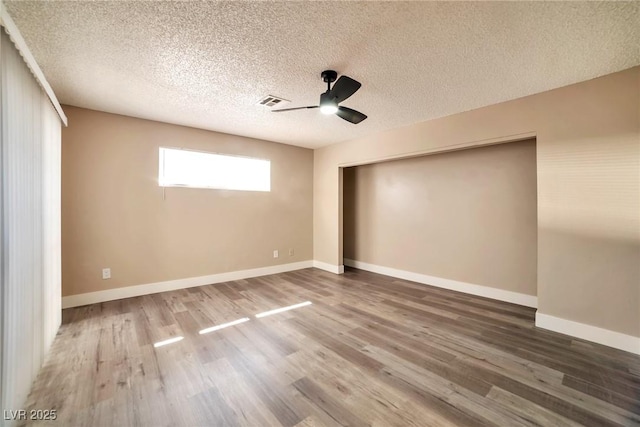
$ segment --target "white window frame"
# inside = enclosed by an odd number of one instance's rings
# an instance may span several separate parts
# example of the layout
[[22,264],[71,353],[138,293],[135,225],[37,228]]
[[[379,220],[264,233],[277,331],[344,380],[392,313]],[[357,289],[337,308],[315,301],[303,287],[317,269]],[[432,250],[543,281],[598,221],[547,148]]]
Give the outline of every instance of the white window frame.
[[[159,165],[158,174],[158,185],[161,187],[182,187],[189,188],[212,189],[235,191],[246,191],[267,192],[271,192],[271,161],[267,159],[223,153],[212,152],[174,147],[165,147],[161,146],[158,150]],[[243,188],[235,184],[208,185],[188,183],[171,182],[166,180],[164,176],[165,166],[165,150],[172,151],[184,151],[203,154],[218,157],[238,159],[244,159],[261,162],[266,162],[268,170],[268,182],[264,185],[251,188]]]

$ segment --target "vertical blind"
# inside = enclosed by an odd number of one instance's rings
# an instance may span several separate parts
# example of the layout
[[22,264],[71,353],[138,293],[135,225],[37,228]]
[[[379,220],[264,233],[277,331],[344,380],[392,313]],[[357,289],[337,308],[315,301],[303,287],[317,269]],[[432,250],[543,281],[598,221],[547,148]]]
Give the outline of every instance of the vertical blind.
[[0,399],[3,411],[23,409],[32,384],[43,362],[44,357],[54,338],[61,321],[61,274],[60,265],[61,251],[60,198],[61,122],[55,109],[27,66],[8,35],[0,27],[0,250]]

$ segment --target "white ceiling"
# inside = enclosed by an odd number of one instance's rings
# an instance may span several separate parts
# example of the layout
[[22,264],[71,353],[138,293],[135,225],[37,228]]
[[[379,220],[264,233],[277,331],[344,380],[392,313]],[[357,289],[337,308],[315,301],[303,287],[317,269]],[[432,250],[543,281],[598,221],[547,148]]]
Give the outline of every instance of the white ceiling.
[[[60,101],[65,104],[314,148],[559,87],[640,65],[640,2],[530,2],[489,3],[381,2],[85,2],[4,1]],[[328,67],[362,82],[362,89],[342,104],[363,112],[370,117],[357,126],[311,109],[277,114],[254,104],[268,93],[293,101],[287,107],[316,104],[325,86],[318,75]]]

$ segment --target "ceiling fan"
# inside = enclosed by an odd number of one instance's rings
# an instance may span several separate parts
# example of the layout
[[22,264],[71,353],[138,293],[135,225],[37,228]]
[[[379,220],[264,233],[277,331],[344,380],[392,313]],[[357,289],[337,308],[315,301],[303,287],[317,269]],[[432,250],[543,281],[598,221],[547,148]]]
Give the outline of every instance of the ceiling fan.
[[[365,114],[347,107],[337,105],[351,96],[361,87],[361,83],[347,76],[343,75],[336,82],[337,72],[333,70],[326,70],[321,73],[322,80],[327,84],[327,91],[321,94],[319,105],[315,106],[298,107],[276,110],[271,111],[276,112],[294,111],[294,110],[319,108],[323,114],[335,114],[339,117],[353,124],[357,124],[368,118]],[[330,84],[334,82],[333,88]]]

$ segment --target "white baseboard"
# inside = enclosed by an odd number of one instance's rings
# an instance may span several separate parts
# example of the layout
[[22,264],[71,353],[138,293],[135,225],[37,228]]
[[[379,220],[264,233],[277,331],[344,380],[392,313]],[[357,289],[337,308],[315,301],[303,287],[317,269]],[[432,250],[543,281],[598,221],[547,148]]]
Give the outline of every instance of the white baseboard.
[[298,270],[306,268],[310,268],[314,266],[314,261],[309,260],[300,262],[222,273],[204,276],[138,285],[93,292],[62,297],[62,308],[68,308],[91,304],[139,296],[174,290],[249,278]]
[[344,258],[344,264],[348,266],[376,273],[437,287],[461,292],[530,307],[537,308],[537,297],[520,293],[495,288],[448,279],[381,266]]
[[560,318],[538,312],[536,314],[535,326],[568,335],[611,347],[640,355],[640,338],[601,328]]
[[313,267],[327,271],[336,274],[343,274],[344,272],[344,265],[334,265],[315,260],[313,262]]

